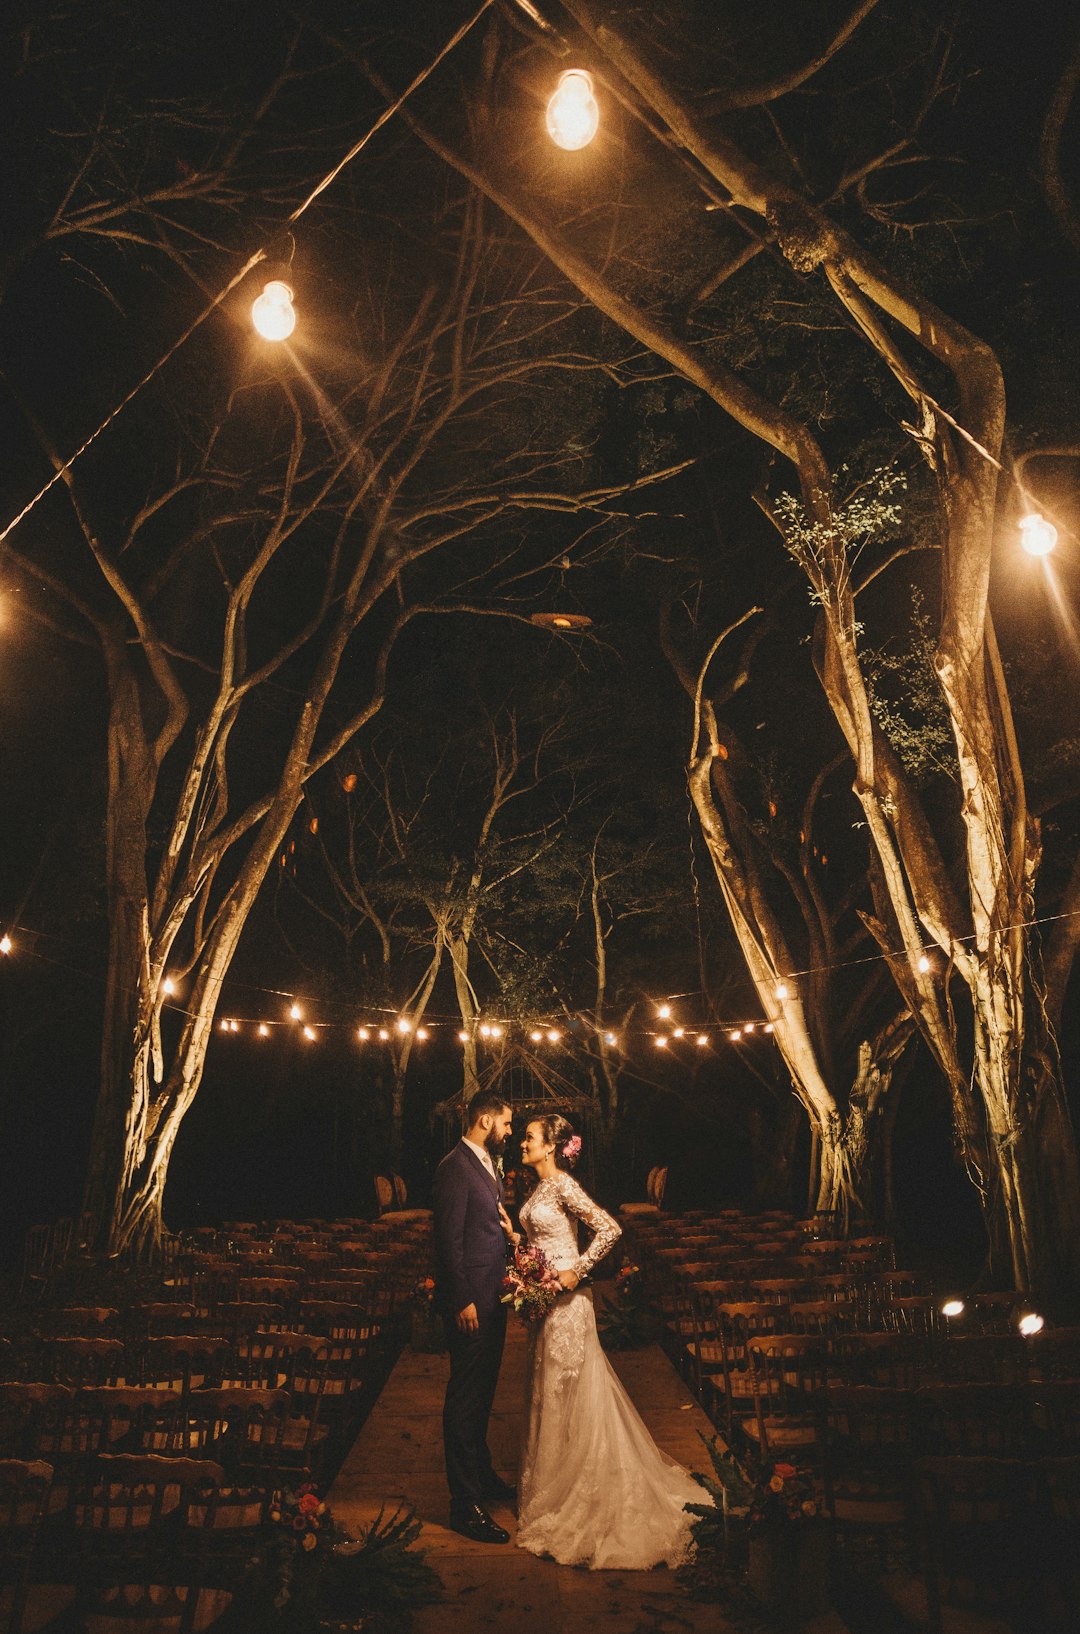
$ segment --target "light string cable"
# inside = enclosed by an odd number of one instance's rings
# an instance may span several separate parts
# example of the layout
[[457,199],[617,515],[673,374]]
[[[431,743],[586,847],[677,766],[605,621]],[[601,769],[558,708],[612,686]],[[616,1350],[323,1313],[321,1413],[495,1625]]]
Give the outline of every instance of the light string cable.
[[[108,428],[118,416],[157,375],[257,265],[268,258],[268,247],[264,244],[254,251],[220,291],[216,293],[164,353],[52,475],[0,532],[1,545]],[[381,112],[373,124],[334,165],[287,218],[280,232],[293,226],[455,48],[495,1],[483,0],[480,7],[454,34],[397,98]]]
[[[0,938],[0,954],[5,962],[16,962],[19,957],[51,965],[92,980],[94,974],[61,958],[51,956],[16,942],[15,937],[68,943],[70,939],[13,922]],[[350,1021],[316,1021],[309,1024],[321,1031],[337,1028],[356,1031],[358,1011],[371,1018],[369,1025],[379,1027],[381,1017],[390,1022],[404,1019],[400,1007],[363,1002],[351,1007],[345,1000],[301,1000],[301,1004],[317,1003],[322,1009],[352,1010]],[[535,1016],[531,1019],[501,1017],[496,1023],[500,1030],[489,1035],[497,1045],[511,1027],[544,1030],[546,1042],[568,1045],[576,1041],[562,1011],[555,1022]],[[911,958],[907,947],[864,955],[832,964],[788,971],[779,976],[780,982],[793,982],[811,975],[830,974],[879,962]],[[622,1036],[629,1031],[647,1036],[662,1035],[677,1043],[681,1039],[673,1030],[677,1022],[669,1007],[676,1001],[705,996],[695,991],[672,994],[657,1008],[657,1024],[617,1029]],[[297,1002],[296,989],[276,988],[228,977],[223,986],[278,1000]],[[996,934],[1039,927],[1079,917],[1080,909],[1041,915],[1017,924],[998,927]],[[680,1030],[690,1042],[699,1031],[725,1031],[747,1024],[713,1019],[701,1024],[685,1021]],[[439,1011],[427,1011],[416,1026],[461,1029],[461,1017]],[[294,1026],[297,1018],[249,1016],[227,1018],[274,1028]],[[162,1007],[183,1015],[191,1015],[182,1002],[167,996]],[[613,1031],[607,1026],[593,1027],[581,1011],[572,1011],[574,1017],[600,1035]],[[942,951],[932,942],[921,949],[925,954]],[[558,1039],[551,1037],[551,1027],[558,1026]],[[975,939],[972,934],[955,940],[967,942]],[[763,1018],[755,1017],[752,1024],[756,1028]]]

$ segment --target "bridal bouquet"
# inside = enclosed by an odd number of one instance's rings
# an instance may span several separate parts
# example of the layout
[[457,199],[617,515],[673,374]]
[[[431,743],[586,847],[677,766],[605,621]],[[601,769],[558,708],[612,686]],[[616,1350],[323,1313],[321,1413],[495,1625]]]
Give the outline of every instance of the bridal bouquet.
[[529,1324],[542,1320],[554,1306],[562,1290],[555,1272],[541,1249],[521,1244],[516,1247],[503,1284],[502,1302],[511,1306],[521,1320]]

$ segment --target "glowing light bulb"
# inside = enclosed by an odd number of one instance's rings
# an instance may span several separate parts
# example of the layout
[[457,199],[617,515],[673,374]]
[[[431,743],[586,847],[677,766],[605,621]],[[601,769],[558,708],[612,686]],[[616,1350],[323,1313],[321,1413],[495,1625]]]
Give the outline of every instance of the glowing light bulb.
[[599,110],[593,91],[592,77],[586,70],[570,69],[560,75],[556,89],[547,103],[546,120],[548,134],[556,145],[567,151],[576,151],[587,145],[596,136],[599,120]]
[[610,1046],[616,1046],[618,1042],[617,1035],[612,1032],[605,1033],[605,1042]]
[[949,1299],[942,1304],[941,1309],[941,1314],[948,1318],[956,1318],[960,1316],[964,1313],[965,1307],[964,1302],[959,1299]]
[[416,1030],[415,1038],[419,1041],[425,1041],[428,1037],[428,1033],[426,1029],[421,1027]]
[[733,1029],[729,1034],[730,1041],[735,1042],[739,1041],[742,1037],[742,1033],[740,1029]]
[[296,313],[293,303],[293,292],[289,285],[280,280],[270,280],[252,305],[251,316],[255,329],[264,339],[274,342],[281,342],[292,334],[296,325]]
[[673,1029],[673,1038],[680,1039],[685,1036],[685,1029],[681,1026]]
[[548,1041],[554,1044],[559,1042],[562,1036],[559,1030],[555,1029],[549,1030],[547,1035]]
[[269,1026],[265,1023],[260,1023],[257,1030],[258,1037],[264,1037],[264,1038],[269,1036]]
[[1019,1319],[1018,1326],[1021,1335],[1029,1337],[1039,1333],[1045,1326],[1044,1317],[1035,1313],[1026,1313]]
[[504,1030],[501,1025],[493,1024],[490,1029],[490,1036],[494,1038],[502,1038]]
[[299,1022],[302,1018],[302,1010],[299,1004],[294,1002],[290,1008],[289,1013],[291,1019]]
[[774,1033],[774,1026],[771,1022],[764,1025],[763,1032],[770,1035]]
[[931,966],[929,957],[925,953],[920,955],[917,961],[917,968],[922,973],[926,973],[930,970]]
[[316,1037],[316,1033],[312,1027],[306,1024],[303,1029],[303,1037],[308,1041],[314,1041]]
[[543,1041],[544,1034],[539,1030],[532,1030],[529,1035],[530,1040],[534,1043],[539,1043]]
[[482,1023],[478,1029],[481,1036],[486,1038],[491,1036],[492,1030],[488,1023]]
[[385,1042],[389,1040],[390,1036],[389,1031],[385,1028],[380,1028],[378,1031],[378,1036],[379,1040]]
[[658,1048],[667,1048],[668,1044],[668,1038],[664,1035],[659,1035],[655,1040],[655,1046]]
[[790,990],[786,982],[782,981],[777,984],[775,991],[776,998],[782,1002],[788,999],[790,995]]
[[368,1042],[370,1039],[370,1030],[364,1026],[357,1029],[357,1037],[360,1042]]
[[744,1023],[743,1032],[748,1035],[753,1034],[756,1025],[753,1021],[749,1023],[745,1024]]
[[225,1032],[229,1032],[230,1026],[228,1019],[222,1018],[219,1023],[219,1030]]
[[408,1034],[411,1030],[411,1024],[405,1017],[399,1017],[396,1023],[396,1030],[402,1034]]
[[239,1030],[239,1022],[234,1019],[229,1022],[229,1029],[231,1033],[237,1033]]
[[698,1047],[707,1047],[709,1040],[707,1034],[699,1034],[696,1039],[696,1043]]
[[0,939],[0,955],[7,956],[12,952],[13,946],[12,938],[6,932]]
[[1039,513],[1029,513],[1020,519],[1018,524],[1023,550],[1034,557],[1043,557],[1048,555],[1054,550],[1058,536],[1057,528]]
[[175,984],[170,977],[165,977],[162,983],[162,991],[165,996],[172,996],[175,992]]
[[463,1043],[468,1041],[468,1033],[462,1029],[457,1035],[458,1039]]
[[671,1015],[671,1006],[665,1003],[657,1008],[657,1014],[660,1019],[665,1020],[669,1019]]

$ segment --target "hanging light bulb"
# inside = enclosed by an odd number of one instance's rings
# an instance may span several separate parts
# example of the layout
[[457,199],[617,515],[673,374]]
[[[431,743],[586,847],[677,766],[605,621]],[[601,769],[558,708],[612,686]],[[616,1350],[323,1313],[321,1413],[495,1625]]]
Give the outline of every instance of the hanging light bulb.
[[608,1046],[616,1046],[618,1042],[617,1035],[612,1032],[605,1033],[605,1041]]
[[683,1038],[685,1035],[685,1029],[681,1026],[673,1029],[673,1034],[674,1038],[679,1039]]
[[165,996],[170,997],[175,993],[175,984],[171,978],[166,976],[162,983],[162,991]]
[[492,1036],[492,1029],[488,1023],[482,1023],[478,1029],[481,1037],[486,1038]]
[[219,1030],[228,1033],[230,1030],[230,1024],[227,1018],[222,1018],[219,1023]]
[[777,1000],[782,1002],[788,999],[790,995],[790,990],[786,982],[781,981],[776,985],[775,993]]
[[502,1038],[504,1030],[501,1025],[493,1024],[490,1028],[490,1036],[493,1038]]
[[655,1046],[658,1048],[666,1048],[669,1042],[667,1036],[663,1035],[658,1035],[655,1040]]
[[370,1039],[370,1030],[364,1026],[357,1029],[357,1037],[360,1042],[368,1042]]
[[941,1314],[948,1318],[957,1318],[964,1313],[965,1307],[963,1300],[955,1298],[944,1301],[941,1307]]
[[239,1022],[234,1019],[229,1022],[229,1029],[231,1033],[237,1033],[239,1030]]
[[743,1032],[748,1035],[752,1034],[755,1030],[756,1023],[752,1022],[744,1024]]
[[265,1022],[259,1024],[257,1031],[258,1036],[264,1038],[269,1036],[269,1028]]
[[458,1039],[463,1043],[468,1041],[468,1034],[465,1030],[460,1030],[457,1035]]
[[1040,1332],[1044,1327],[1044,1317],[1035,1313],[1026,1313],[1019,1319],[1018,1326],[1020,1334],[1026,1337],[1030,1337]]
[[698,1035],[696,1039],[696,1043],[698,1047],[707,1047],[709,1040],[708,1035],[703,1033]]
[[416,1030],[415,1038],[419,1041],[425,1041],[428,1037],[428,1033],[426,1029],[421,1027]]
[[917,963],[918,972],[925,973],[929,972],[931,965],[929,957],[924,953],[919,956]]
[[733,1029],[729,1034],[730,1041],[737,1042],[741,1039],[742,1033],[740,1029]]
[[385,1042],[389,1041],[390,1036],[389,1031],[385,1028],[380,1028],[378,1032],[378,1037],[380,1041]]
[[554,1044],[559,1042],[562,1035],[557,1029],[550,1029],[547,1035],[548,1041]]
[[314,1030],[309,1024],[303,1027],[303,1037],[310,1042],[316,1040],[316,1034]]
[[774,1024],[770,1022],[763,1027],[763,1032],[770,1035],[774,1033]]
[[657,1010],[657,1014],[660,1019],[665,1020],[669,1019],[671,1015],[671,1006],[665,1003],[659,1006]]
[[295,1002],[291,1006],[289,1012],[290,1018],[295,1021],[302,1021],[302,1010],[299,1004]]
[[542,1031],[533,1029],[529,1035],[530,1041],[534,1043],[539,1043],[543,1041],[543,1035]]
[[407,1018],[399,1017],[396,1023],[396,1028],[399,1033],[404,1034],[408,1034],[411,1030],[411,1024]]
[[568,69],[560,75],[556,89],[547,103],[546,122],[548,133],[555,144],[566,151],[576,151],[588,145],[596,135],[599,121],[599,110],[593,91],[593,79],[587,71],[579,69]]
[[0,955],[7,956],[12,952],[13,946],[12,938],[6,932],[0,939]]
[[253,303],[251,311],[252,321],[257,332],[267,341],[280,342],[292,335],[296,325],[296,313],[293,304],[293,292],[289,285],[281,280],[270,280],[265,285],[262,292]]
[[1018,525],[1022,548],[1029,554],[1035,557],[1043,557],[1048,555],[1054,550],[1058,536],[1057,528],[1039,513],[1030,513],[1020,518]]

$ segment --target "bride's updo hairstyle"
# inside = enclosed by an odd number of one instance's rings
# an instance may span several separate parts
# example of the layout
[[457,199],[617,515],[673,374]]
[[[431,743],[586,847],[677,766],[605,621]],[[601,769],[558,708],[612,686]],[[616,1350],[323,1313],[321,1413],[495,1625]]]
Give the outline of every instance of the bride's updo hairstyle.
[[532,1120],[540,1126],[545,1143],[555,1145],[555,1160],[557,1168],[569,1171],[576,1162],[581,1150],[581,1141],[568,1121],[559,1114],[537,1114]]

